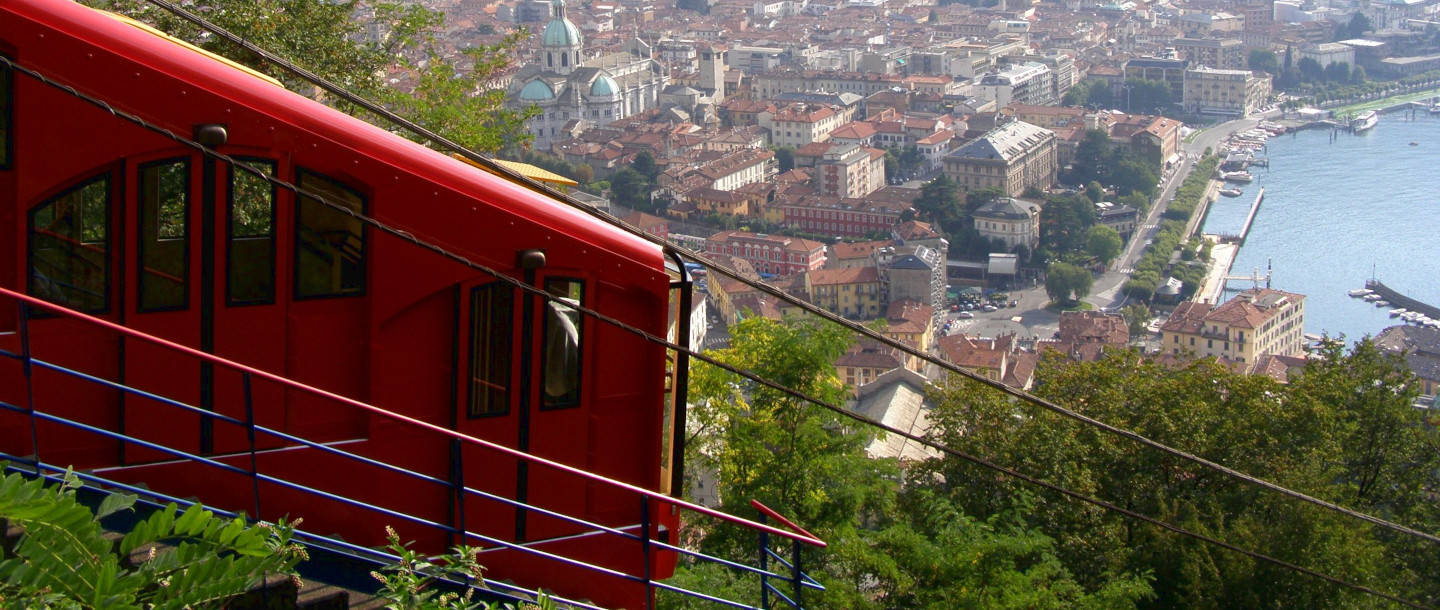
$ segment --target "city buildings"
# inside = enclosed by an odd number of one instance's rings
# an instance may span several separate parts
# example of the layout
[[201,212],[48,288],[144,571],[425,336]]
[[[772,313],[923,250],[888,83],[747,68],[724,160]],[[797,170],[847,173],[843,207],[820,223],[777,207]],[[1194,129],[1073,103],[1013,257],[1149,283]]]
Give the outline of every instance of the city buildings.
[[706,252],[712,255],[729,255],[745,260],[760,274],[787,275],[823,268],[825,260],[825,244],[811,240],[786,236],[758,234],[745,231],[723,231],[708,237]]

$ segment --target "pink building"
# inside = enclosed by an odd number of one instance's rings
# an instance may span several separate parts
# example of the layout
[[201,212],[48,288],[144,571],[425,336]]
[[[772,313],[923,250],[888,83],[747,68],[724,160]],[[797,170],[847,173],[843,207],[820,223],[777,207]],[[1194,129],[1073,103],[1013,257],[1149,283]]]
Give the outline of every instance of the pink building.
[[707,241],[707,253],[713,255],[729,255],[743,259],[751,263],[757,272],[776,275],[788,275],[822,268],[825,261],[825,246],[821,242],[788,236],[759,234],[742,231],[724,231],[711,236]]

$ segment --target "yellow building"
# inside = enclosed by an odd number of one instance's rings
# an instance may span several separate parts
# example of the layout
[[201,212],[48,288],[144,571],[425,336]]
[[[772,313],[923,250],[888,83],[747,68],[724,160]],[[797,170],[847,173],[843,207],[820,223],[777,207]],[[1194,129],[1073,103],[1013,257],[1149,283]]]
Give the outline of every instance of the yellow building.
[[1270,96],[1272,87],[1272,78],[1268,75],[1257,75],[1247,70],[1236,70],[1214,69],[1201,67],[1186,70],[1182,97],[1185,110],[1190,113],[1239,117],[1246,117],[1258,111]]
[[1196,357],[1218,357],[1245,364],[1254,364],[1261,355],[1298,356],[1304,354],[1304,295],[1269,289],[1253,289],[1241,293],[1229,301],[1219,306],[1191,301],[1180,304],[1162,327],[1162,351],[1174,355],[1190,355]]
[[845,317],[855,319],[873,319],[882,313],[882,299],[878,269],[873,266],[855,268],[823,269],[812,271],[808,274],[811,293],[811,301],[818,306]]

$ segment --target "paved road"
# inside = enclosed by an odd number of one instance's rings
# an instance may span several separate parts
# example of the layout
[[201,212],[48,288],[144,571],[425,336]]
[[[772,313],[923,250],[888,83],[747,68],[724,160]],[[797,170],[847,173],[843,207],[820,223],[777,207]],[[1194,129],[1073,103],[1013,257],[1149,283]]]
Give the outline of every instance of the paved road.
[[1211,127],[1192,135],[1189,141],[1181,144],[1185,159],[1178,168],[1163,178],[1160,194],[1141,226],[1132,237],[1119,258],[1107,271],[1095,279],[1090,295],[1085,300],[1098,308],[1109,308],[1123,306],[1127,298],[1119,291],[1129,276],[1144,250],[1158,229],[1160,218],[1189,170],[1190,161],[1200,158],[1206,148],[1216,149],[1230,134],[1252,128],[1262,119],[1257,117],[1231,121]]

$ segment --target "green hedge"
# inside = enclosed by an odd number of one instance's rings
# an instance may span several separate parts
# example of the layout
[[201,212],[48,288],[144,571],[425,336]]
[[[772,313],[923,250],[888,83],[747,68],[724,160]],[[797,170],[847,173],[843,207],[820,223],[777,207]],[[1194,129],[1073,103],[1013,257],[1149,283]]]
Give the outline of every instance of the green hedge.
[[1152,242],[1135,265],[1131,278],[1122,288],[1124,293],[1137,300],[1147,300],[1151,298],[1165,276],[1164,270],[1172,253],[1181,245],[1182,235],[1186,226],[1198,207],[1219,160],[1217,156],[1207,155],[1195,166],[1178,189],[1173,200],[1162,215],[1162,220]]

